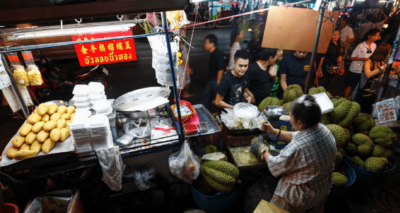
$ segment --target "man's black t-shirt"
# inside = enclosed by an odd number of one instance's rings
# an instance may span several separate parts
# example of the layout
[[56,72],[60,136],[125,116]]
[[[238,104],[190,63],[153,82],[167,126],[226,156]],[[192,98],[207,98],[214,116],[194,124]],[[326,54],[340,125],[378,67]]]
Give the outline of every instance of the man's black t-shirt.
[[290,85],[297,84],[303,88],[304,88],[304,85],[307,74],[309,73],[310,67],[309,68],[310,58],[308,54],[307,57],[301,59],[297,58],[294,54],[290,54],[290,55],[284,57],[281,62],[280,65],[278,72],[278,75],[282,74],[286,74],[286,82],[288,86]]
[[234,105],[237,103],[244,102],[244,97],[243,95],[247,87],[247,83],[248,81],[244,75],[240,78],[235,77],[232,73],[232,71],[229,72],[223,76],[217,89],[217,93],[225,98],[223,100],[226,104]]
[[217,79],[218,73],[218,71],[223,70],[224,70],[224,60],[222,52],[217,48],[211,53],[210,52],[209,65],[209,74],[210,80],[214,80]]
[[262,70],[257,62],[254,62],[249,68],[246,73],[249,82],[248,83],[248,87],[249,89],[253,94],[255,98],[256,103],[254,103],[258,106],[261,101],[265,98],[270,95],[271,87],[271,83],[272,83],[268,72],[269,68],[268,66],[266,71]]

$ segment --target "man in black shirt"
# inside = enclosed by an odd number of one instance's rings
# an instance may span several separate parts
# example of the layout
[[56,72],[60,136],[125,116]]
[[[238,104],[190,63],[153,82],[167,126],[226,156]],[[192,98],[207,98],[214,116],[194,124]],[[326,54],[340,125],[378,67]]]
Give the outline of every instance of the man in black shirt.
[[215,98],[217,87],[220,82],[223,75],[224,69],[224,60],[222,52],[217,48],[217,38],[215,35],[211,34],[206,37],[205,40],[204,46],[206,50],[210,52],[209,61],[209,80],[206,85],[204,96],[203,103],[204,106],[209,109],[212,102]]
[[234,60],[233,64],[235,68],[223,76],[217,90],[217,95],[215,101],[216,105],[221,108],[228,108],[232,109],[236,103],[247,101],[249,104],[252,100],[251,96],[246,92],[248,79],[246,79],[245,74],[248,68],[249,60],[249,54],[244,50],[237,50],[234,56]]
[[282,97],[283,92],[286,91],[287,86],[291,85],[296,84],[304,88],[305,84],[305,80],[308,74],[310,69],[309,65],[310,61],[310,57],[307,57],[307,52],[299,51],[294,51],[296,53],[285,56],[282,60],[279,67],[278,74],[280,77],[280,84],[281,88],[278,92],[278,97]]
[[270,95],[271,87],[272,82],[269,75],[269,70],[270,66],[274,64],[277,58],[277,49],[268,48],[262,48],[260,55],[260,59],[251,65],[246,74],[249,81],[249,85],[248,87],[250,91],[254,96],[255,100],[255,105],[256,103],[257,107],[262,100]]

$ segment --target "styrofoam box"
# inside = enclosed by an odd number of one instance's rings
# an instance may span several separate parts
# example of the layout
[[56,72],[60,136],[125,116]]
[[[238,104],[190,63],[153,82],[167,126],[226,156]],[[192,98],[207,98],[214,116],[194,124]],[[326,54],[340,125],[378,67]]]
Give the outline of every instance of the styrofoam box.
[[88,85],[80,84],[79,84],[75,85],[75,86],[72,93],[77,96],[85,96],[89,94],[89,89]]
[[90,82],[88,86],[89,88],[89,93],[94,94],[99,94],[104,93],[104,88],[103,84],[102,84],[98,82]]

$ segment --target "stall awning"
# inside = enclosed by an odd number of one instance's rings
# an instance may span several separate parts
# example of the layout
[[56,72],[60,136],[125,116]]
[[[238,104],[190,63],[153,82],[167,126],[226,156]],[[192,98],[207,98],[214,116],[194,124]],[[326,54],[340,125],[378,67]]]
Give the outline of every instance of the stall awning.
[[183,10],[186,4],[186,0],[126,0],[122,1],[118,0],[102,1],[93,1],[89,0],[79,1],[72,0],[66,1],[69,4],[42,4],[43,0],[34,0],[30,1],[20,0],[16,0],[10,1],[0,0],[0,25],[6,25],[22,23],[28,23],[52,21],[64,19],[75,19],[91,17],[111,16],[136,13],[159,11]]

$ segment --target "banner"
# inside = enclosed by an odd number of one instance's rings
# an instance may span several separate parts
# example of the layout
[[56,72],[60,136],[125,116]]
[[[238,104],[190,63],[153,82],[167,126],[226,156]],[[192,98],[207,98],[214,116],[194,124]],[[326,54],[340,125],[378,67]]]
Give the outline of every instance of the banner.
[[[128,39],[123,39],[81,44],[74,45],[81,67],[90,66],[102,64],[106,64],[123,62],[137,60],[137,57],[133,38]],[[71,36],[73,41],[90,40],[106,38],[115,37],[128,36],[132,36],[132,31],[125,31],[123,32],[117,32],[105,33],[91,34],[75,36]]]

